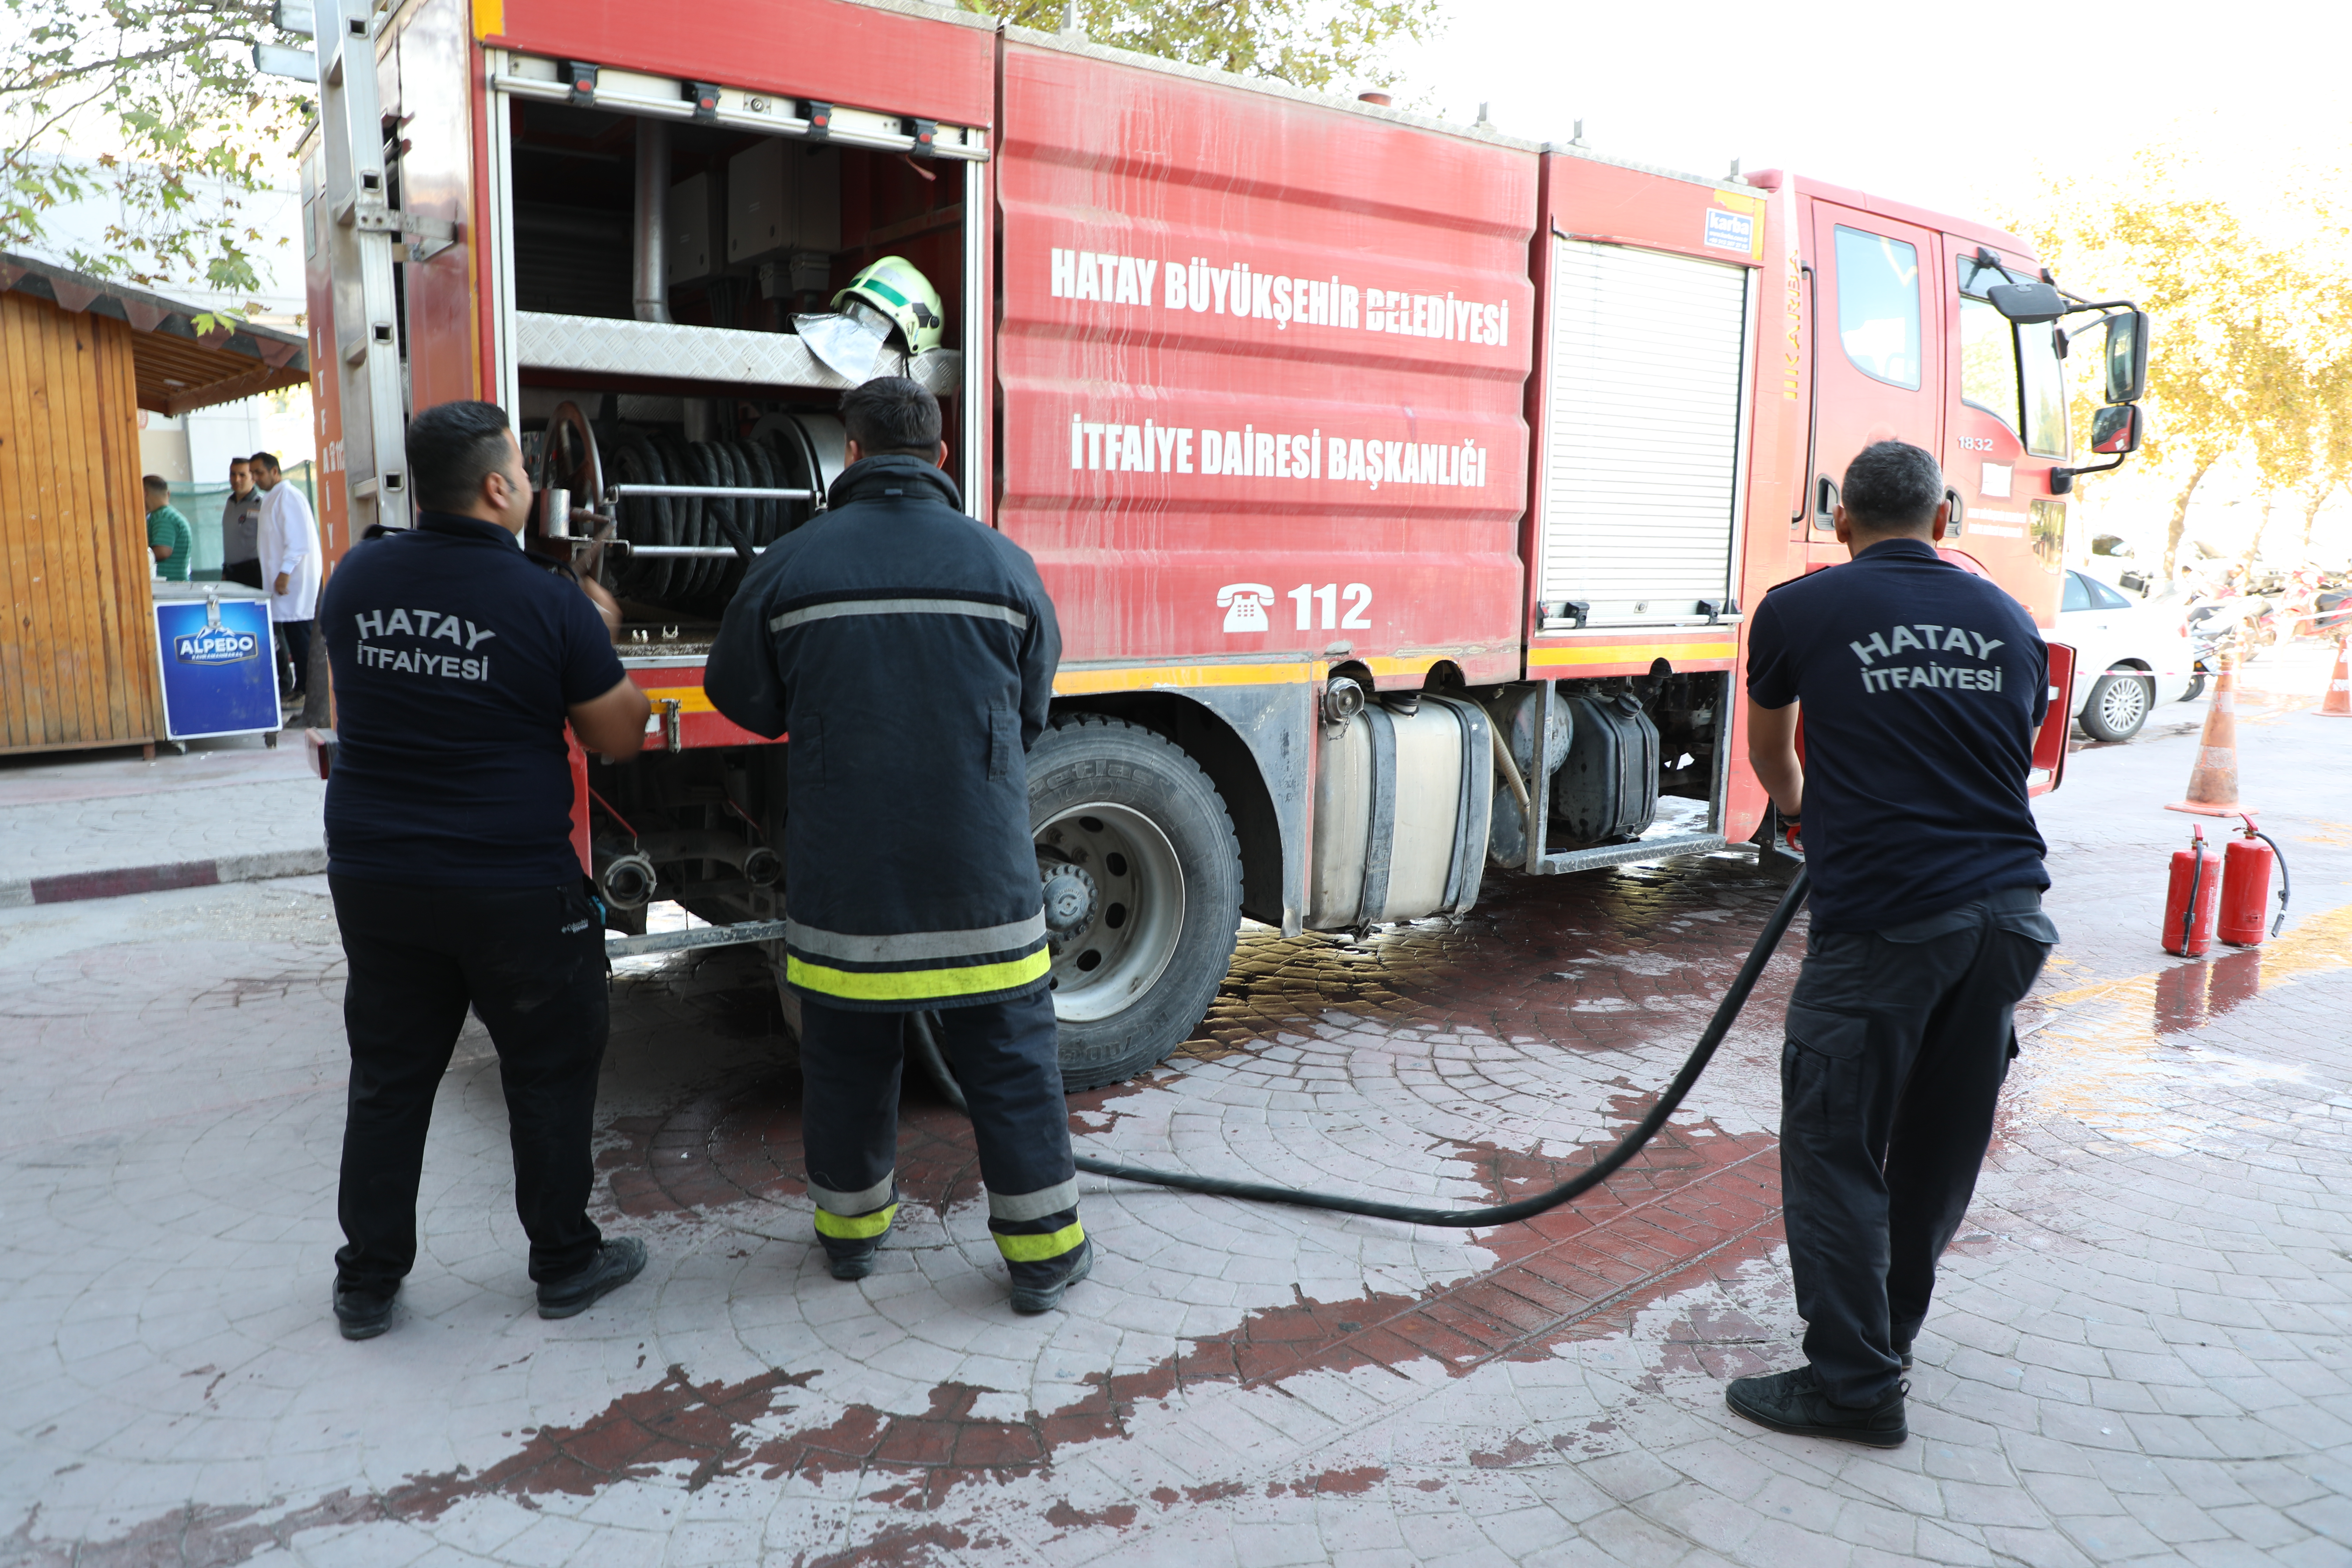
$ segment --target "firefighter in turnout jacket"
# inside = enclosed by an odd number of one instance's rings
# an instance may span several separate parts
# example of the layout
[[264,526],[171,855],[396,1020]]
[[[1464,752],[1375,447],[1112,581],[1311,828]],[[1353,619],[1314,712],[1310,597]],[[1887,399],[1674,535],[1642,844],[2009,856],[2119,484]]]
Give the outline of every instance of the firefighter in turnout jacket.
[[842,402],[850,458],[821,516],[766,550],[730,604],[707,668],[706,689],[720,713],[761,736],[787,735],[787,983],[801,999],[804,1147],[817,1232],[837,1279],[868,1274],[898,1206],[894,1163],[905,1014],[936,1012],[947,1058],[970,1102],[995,1239],[1011,1269],[1016,1310],[1046,1311],[1089,1269],[1063,1100],[1045,925],[1029,820],[1025,752],[1044,729],[1060,645],[1054,608],[1025,551],[966,515],[946,474],[937,401],[912,380],[886,376],[852,390]]

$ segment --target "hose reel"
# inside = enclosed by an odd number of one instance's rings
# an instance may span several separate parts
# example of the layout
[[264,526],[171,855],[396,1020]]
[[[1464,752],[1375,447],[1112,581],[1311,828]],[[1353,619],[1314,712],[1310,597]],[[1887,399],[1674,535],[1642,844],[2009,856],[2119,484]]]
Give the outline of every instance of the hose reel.
[[602,435],[576,403],[565,402],[555,410],[539,444],[534,484],[547,498],[541,529],[551,542],[569,538],[579,569],[594,574],[619,597],[658,607],[716,614],[756,552],[814,518],[845,462],[845,437],[836,416],[815,411],[768,414],[745,436],[694,442],[646,426],[607,422]]

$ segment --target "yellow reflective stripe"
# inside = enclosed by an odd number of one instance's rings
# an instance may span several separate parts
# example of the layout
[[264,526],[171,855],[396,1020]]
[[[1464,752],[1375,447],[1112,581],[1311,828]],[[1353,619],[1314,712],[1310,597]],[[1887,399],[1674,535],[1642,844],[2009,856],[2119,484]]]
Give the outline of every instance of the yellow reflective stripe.
[[1051,967],[1051,952],[1042,948],[1023,958],[991,964],[879,973],[853,973],[811,963],[795,955],[787,955],[787,981],[822,994],[863,1001],[900,1001],[990,993],[1028,984],[1045,975]]
[[1074,1222],[1066,1227],[1048,1234],[995,1234],[994,1237],[1002,1254],[1008,1261],[1020,1262],[1044,1261],[1073,1251],[1086,1240],[1082,1222]]
[[881,1236],[890,1227],[898,1205],[894,1203],[870,1214],[856,1216],[839,1216],[821,1208],[814,1210],[814,1226],[820,1235],[841,1239],[864,1239]]
[[1529,668],[1574,667],[1599,664],[1643,662],[1664,657],[1669,662],[1736,658],[1738,650],[1736,641],[1710,640],[1662,641],[1622,644],[1578,644],[1531,647],[1526,658]]
[[1056,695],[1074,695],[1181,687],[1307,683],[1325,679],[1329,666],[1325,662],[1297,661],[1280,663],[1244,663],[1182,666],[1135,666],[1099,668],[1059,668],[1053,687]]
[[703,687],[687,687],[656,688],[649,687],[641,689],[649,701],[656,705],[666,700],[678,700],[680,713],[712,713],[718,710]]

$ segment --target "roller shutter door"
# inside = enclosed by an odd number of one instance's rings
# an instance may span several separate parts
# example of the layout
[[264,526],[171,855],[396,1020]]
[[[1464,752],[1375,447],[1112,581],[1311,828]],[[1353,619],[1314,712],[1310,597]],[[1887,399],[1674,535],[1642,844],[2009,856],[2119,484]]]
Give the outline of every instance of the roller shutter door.
[[1540,598],[1546,603],[1577,599],[1591,605],[1589,625],[1663,624],[1705,618],[1698,603],[1729,596],[1738,504],[1748,282],[1744,268],[1611,245],[1560,239],[1556,256]]

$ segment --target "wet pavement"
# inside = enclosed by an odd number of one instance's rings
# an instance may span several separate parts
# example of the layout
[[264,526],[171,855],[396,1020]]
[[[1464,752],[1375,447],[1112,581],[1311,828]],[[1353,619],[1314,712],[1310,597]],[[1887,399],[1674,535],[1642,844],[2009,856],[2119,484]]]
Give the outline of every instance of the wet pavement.
[[[1908,1446],[1883,1453],[1763,1434],[1723,1409],[1722,1380],[1799,1359],[1776,1202],[1778,1016],[1801,948],[1801,923],[1707,1077],[1659,1142],[1598,1194],[1528,1225],[1465,1232],[1241,1205],[1082,1178],[1099,1267],[1046,1319],[1009,1314],[967,1127],[922,1084],[908,1085],[899,1227],[866,1281],[832,1281],[810,1241],[792,1050],[761,969],[728,951],[623,964],[601,1116],[599,1219],[651,1244],[646,1276],[574,1321],[531,1315],[493,1055],[470,1027],[442,1095],[425,1174],[423,1255],[385,1338],[346,1344],[326,1313],[341,1106],[341,958],[316,878],[1,912],[0,1563],[2352,1563],[2352,725],[2285,704],[2245,731],[2245,775],[2296,877],[2289,929],[2268,948],[2182,964],[2157,951],[2158,900],[2194,737],[2083,750],[2043,811],[2063,944],[2031,1005],[1994,1152],[1917,1351]],[[1678,1063],[1782,885],[1742,856],[1717,856],[1553,880],[1495,878],[1473,915],[1349,941],[1252,931],[1202,1033],[1161,1072],[1073,1100],[1082,1147],[1105,1157],[1423,1202],[1494,1203],[1563,1181],[1630,1125]]]

